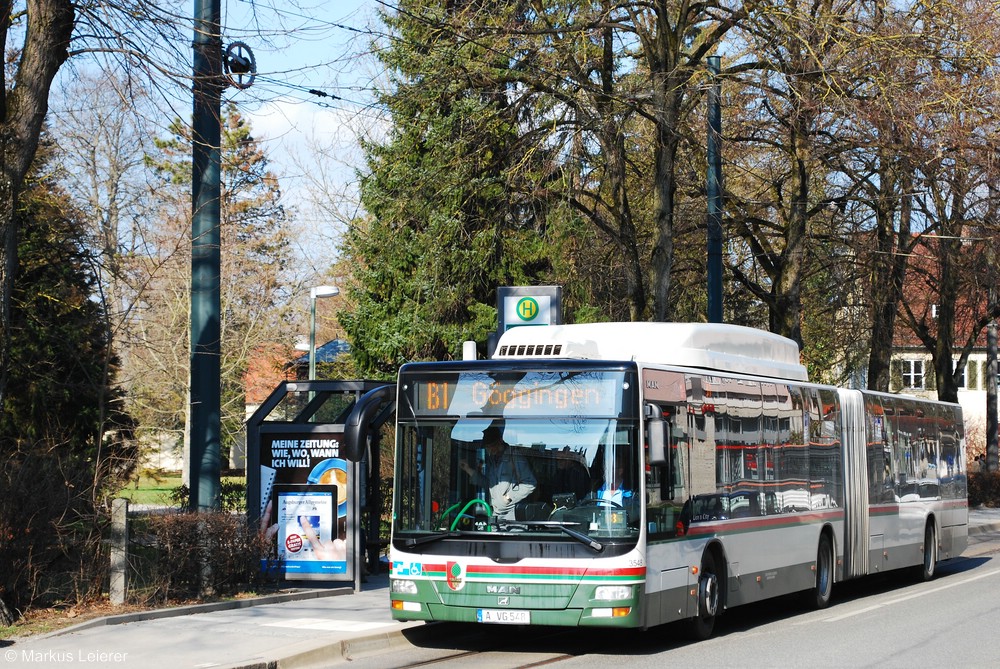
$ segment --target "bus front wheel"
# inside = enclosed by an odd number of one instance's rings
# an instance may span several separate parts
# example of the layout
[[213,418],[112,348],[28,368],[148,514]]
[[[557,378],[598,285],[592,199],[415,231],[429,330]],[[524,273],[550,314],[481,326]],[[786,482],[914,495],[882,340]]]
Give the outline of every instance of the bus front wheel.
[[697,592],[698,604],[698,610],[696,615],[688,621],[689,636],[696,640],[706,640],[712,635],[719,610],[719,579],[715,559],[711,552],[706,552],[703,556],[699,575]]

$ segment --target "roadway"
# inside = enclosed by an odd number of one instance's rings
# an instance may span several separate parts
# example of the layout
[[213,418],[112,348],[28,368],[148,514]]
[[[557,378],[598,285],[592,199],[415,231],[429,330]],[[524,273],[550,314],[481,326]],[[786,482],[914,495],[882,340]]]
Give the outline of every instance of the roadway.
[[0,667],[63,667],[71,665],[152,669],[235,667],[284,669],[329,666],[348,659],[354,669],[428,665],[494,667],[522,667],[544,663],[567,667],[628,661],[630,668],[669,664],[680,666],[813,666],[890,667],[920,664],[951,666],[997,666],[990,644],[976,641],[989,638],[1000,608],[1000,559],[1000,510],[976,510],[970,513],[970,545],[961,558],[942,564],[937,580],[918,584],[897,576],[875,577],[837,585],[832,607],[821,611],[805,611],[791,598],[729,610],[720,618],[715,638],[695,645],[685,642],[670,625],[646,631],[604,632],[395,622],[387,610],[388,580],[385,575],[373,576],[356,594],[351,587],[313,588],[281,597],[98,619],[49,635],[0,643]]

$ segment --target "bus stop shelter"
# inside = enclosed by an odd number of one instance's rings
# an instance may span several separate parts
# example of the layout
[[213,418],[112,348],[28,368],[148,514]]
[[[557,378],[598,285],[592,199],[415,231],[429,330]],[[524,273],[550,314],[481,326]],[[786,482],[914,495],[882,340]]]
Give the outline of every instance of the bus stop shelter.
[[389,420],[395,409],[395,386],[375,381],[345,380],[289,381],[281,383],[247,421],[247,519],[274,537],[277,561],[273,564],[285,580],[352,582],[359,591],[364,559],[377,568],[378,536],[382,505],[379,484],[379,427]]

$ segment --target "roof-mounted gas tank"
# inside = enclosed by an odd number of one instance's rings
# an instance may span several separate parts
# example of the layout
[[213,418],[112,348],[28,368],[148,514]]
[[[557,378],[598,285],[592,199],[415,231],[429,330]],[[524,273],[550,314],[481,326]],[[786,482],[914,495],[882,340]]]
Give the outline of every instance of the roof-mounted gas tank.
[[661,364],[731,372],[801,381],[808,381],[806,369],[800,362],[798,346],[794,341],[776,334],[747,327],[723,324],[683,323],[617,322],[609,323],[515,327],[505,332],[499,340],[493,359],[544,359],[565,358],[599,360],[629,360],[649,364]]

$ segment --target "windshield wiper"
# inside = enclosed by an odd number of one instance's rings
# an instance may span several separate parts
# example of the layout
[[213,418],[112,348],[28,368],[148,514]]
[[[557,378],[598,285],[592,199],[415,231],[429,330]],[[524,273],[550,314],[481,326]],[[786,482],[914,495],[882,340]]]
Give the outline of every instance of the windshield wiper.
[[412,547],[441,540],[447,538],[459,537],[462,533],[457,530],[451,530],[449,531],[444,531],[415,538],[409,538],[405,540],[405,545],[408,547]]
[[560,523],[558,526],[563,532],[591,548],[597,552],[603,551],[603,545],[590,537],[580,532],[571,529],[564,524]]
[[578,525],[581,523],[567,523],[563,521],[544,520],[540,521],[518,521],[504,521],[500,529],[508,529],[513,526],[532,527],[556,527],[569,536],[598,552],[603,551],[603,544],[584,534],[575,530],[570,529],[569,525]]
[[[556,527],[569,536],[597,552],[603,552],[603,544],[584,534],[570,528],[567,523],[559,521],[509,521],[502,524],[499,529],[508,529],[513,526],[530,527]],[[408,547],[413,547],[449,538],[461,537],[464,533],[455,529],[450,531],[444,531],[415,538],[407,538],[404,544]]]

